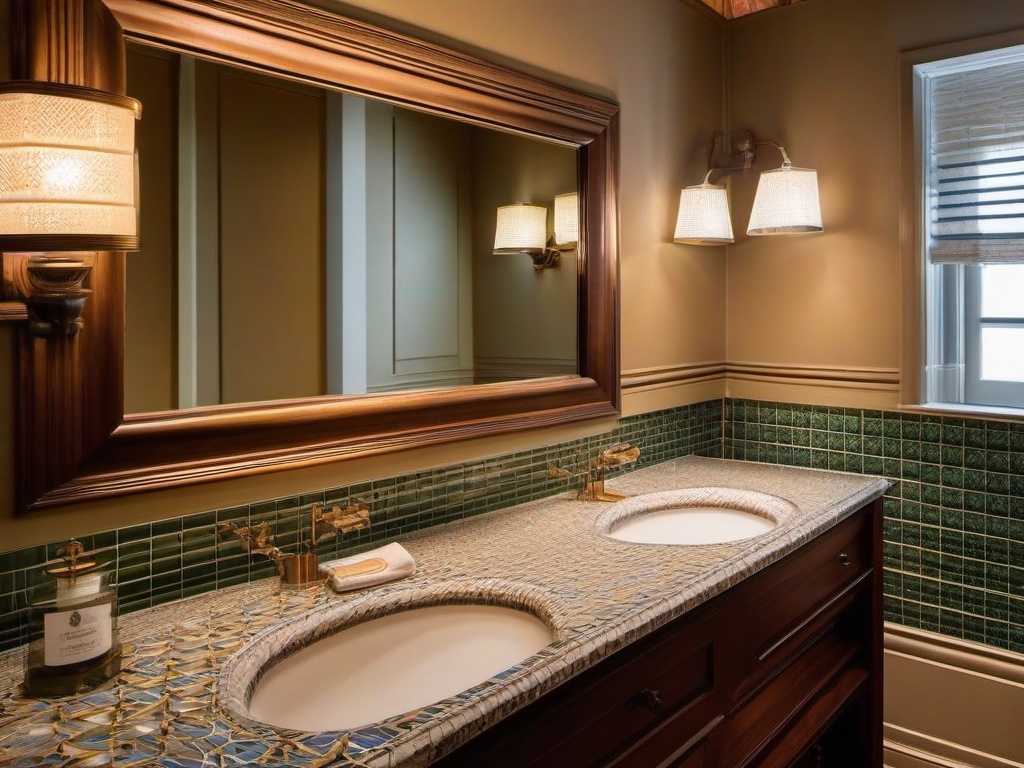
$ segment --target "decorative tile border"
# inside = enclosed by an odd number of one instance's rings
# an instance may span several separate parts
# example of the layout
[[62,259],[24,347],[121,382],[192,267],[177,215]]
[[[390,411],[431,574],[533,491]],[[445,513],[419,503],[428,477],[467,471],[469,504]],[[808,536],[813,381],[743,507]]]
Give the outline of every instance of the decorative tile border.
[[[641,458],[628,471],[691,454],[721,456],[722,400],[713,401],[624,418],[614,430],[597,436],[334,489],[199,513],[79,537],[87,549],[97,551],[115,566],[121,613],[127,613],[221,588],[251,582],[274,574],[274,564],[268,559],[248,556],[236,542],[218,543],[216,527],[228,521],[243,526],[267,522],[275,529],[275,544],[288,551],[296,546],[304,513],[312,502],[340,503],[362,499],[371,507],[371,527],[352,534],[326,541],[319,550],[325,560],[368,549],[401,535],[558,493],[566,487],[566,480],[550,478],[546,467],[549,460],[571,468],[611,445],[627,442],[642,448]],[[28,593],[44,578],[41,566],[63,544],[64,540],[0,554],[0,651],[26,642]]]
[[730,399],[725,402],[725,457],[880,475],[895,482],[885,499],[885,612],[888,621],[1024,653],[1024,424],[887,412]]

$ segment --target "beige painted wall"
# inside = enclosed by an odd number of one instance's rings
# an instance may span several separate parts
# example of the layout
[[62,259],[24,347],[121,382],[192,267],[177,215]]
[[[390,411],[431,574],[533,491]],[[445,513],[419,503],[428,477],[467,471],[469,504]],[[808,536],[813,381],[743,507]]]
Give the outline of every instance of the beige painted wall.
[[[392,25],[419,25],[425,37],[446,39],[454,46],[618,101],[621,105],[621,214],[622,356],[624,369],[724,359],[725,254],[670,243],[679,187],[699,180],[704,164],[704,143],[720,121],[722,40],[718,24],[677,0],[486,0],[361,0],[357,6],[398,19]],[[10,391],[13,336],[7,328],[0,333],[0,550],[12,549],[65,536],[335,485],[529,447],[603,431],[613,425],[607,422],[470,442],[439,448],[170,492],[146,494],[115,501],[12,519],[10,485],[13,450],[13,401]],[[662,392],[652,406],[640,396],[629,396],[623,407],[628,411],[682,404],[694,396],[685,392]],[[700,397],[722,394],[714,388],[701,391]]]
[[[819,0],[739,19],[731,25],[731,116],[733,128],[747,128],[785,145],[795,165],[818,170],[825,234],[796,237],[746,238],[745,231],[757,174],[735,178],[732,185],[737,242],[728,253],[728,358],[730,362],[883,371],[894,377],[900,365],[901,300],[913,287],[900,285],[900,122],[899,71],[901,51],[1024,27],[1024,5],[1013,0],[985,1],[983,11],[961,0]],[[851,404],[851,391],[837,388],[730,380],[729,394],[838,405]],[[872,404],[890,406],[899,404],[895,386],[870,396]],[[757,168],[778,167],[780,157],[768,147],[762,151]]]

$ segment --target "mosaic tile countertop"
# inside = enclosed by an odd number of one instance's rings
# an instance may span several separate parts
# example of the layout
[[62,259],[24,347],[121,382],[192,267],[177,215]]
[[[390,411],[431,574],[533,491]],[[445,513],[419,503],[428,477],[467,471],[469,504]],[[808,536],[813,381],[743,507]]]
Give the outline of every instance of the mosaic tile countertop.
[[[886,491],[886,480],[856,475],[716,459],[688,457],[617,477],[608,487],[631,494],[704,487],[738,488],[772,494],[792,502],[796,510],[769,533],[745,541],[696,547],[631,544],[601,535],[598,522],[609,505],[557,497],[533,502],[401,539],[419,563],[415,577],[343,597],[323,590],[280,592],[275,580],[222,590],[123,617],[124,670],[116,679],[91,693],[58,699],[30,700],[19,695],[24,651],[16,650],[0,656],[0,765],[24,768],[48,765],[72,766],[360,766],[413,768],[426,765],[603,658],[776,561]],[[258,667],[280,652],[282,638],[296,638],[321,626],[343,627],[395,609],[453,602],[485,602],[529,609],[552,626],[557,640],[536,655],[461,694],[431,706],[353,731],[312,733],[274,728],[250,721],[241,712]]]

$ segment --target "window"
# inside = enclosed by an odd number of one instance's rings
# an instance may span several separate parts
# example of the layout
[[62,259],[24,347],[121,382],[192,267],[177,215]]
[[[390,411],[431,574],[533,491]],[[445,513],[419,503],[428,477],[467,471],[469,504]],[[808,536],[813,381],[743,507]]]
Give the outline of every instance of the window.
[[926,326],[925,397],[931,403],[1024,408],[1024,46],[918,64],[914,68],[923,177],[922,218]]

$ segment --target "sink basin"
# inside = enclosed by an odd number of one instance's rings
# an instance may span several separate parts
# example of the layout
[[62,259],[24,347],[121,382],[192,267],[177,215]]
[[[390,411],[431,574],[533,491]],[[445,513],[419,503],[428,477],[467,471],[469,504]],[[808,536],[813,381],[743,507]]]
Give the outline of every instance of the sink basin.
[[275,726],[306,731],[349,730],[422,708],[463,692],[535,654],[553,641],[553,631],[548,624],[527,611],[485,604],[447,604],[398,611],[331,633],[263,665],[245,713],[246,718]]
[[598,520],[598,529],[610,538],[633,543],[690,546],[727,543],[746,539],[768,533],[794,514],[796,507],[789,501],[772,495],[740,489],[708,487],[675,490],[632,497],[612,505]]

